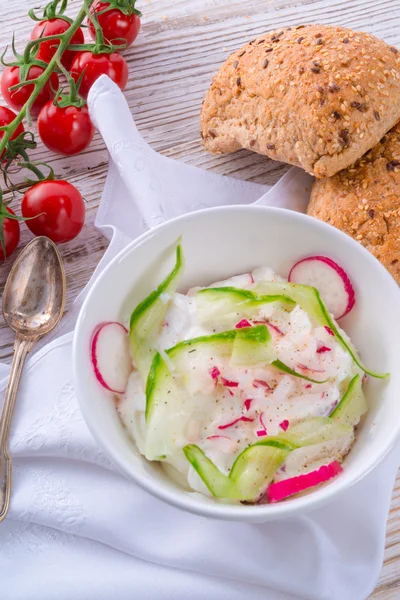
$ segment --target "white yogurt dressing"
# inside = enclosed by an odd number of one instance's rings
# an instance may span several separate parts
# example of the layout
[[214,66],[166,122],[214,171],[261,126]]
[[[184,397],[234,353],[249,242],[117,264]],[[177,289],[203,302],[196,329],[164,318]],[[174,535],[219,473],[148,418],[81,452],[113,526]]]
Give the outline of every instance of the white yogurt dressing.
[[[182,414],[181,418],[186,419],[180,438],[176,440],[176,448],[167,462],[182,475],[191,490],[210,496],[208,489],[184,456],[182,449],[188,443],[197,444],[224,474],[228,474],[236,456],[248,446],[268,435],[275,435],[298,422],[311,417],[328,416],[343,396],[344,381],[361,372],[348,354],[326,327],[314,327],[307,313],[297,305],[290,313],[275,303],[263,307],[256,319],[267,323],[279,359],[294,370],[314,379],[330,381],[317,385],[281,372],[272,366],[252,368],[231,367],[226,359],[216,361],[220,374],[217,386],[212,376],[196,375],[195,361],[190,383],[192,393],[208,399],[203,403],[197,401],[195,412]],[[225,325],[214,324],[212,329],[198,323],[194,295],[201,288],[194,288],[186,295],[174,293],[159,339],[159,350],[164,351],[182,341],[227,330]],[[275,476],[276,481],[311,471],[334,460],[341,460],[349,451],[355,437],[352,433],[337,440],[292,451]],[[125,395],[120,397],[118,408],[119,415],[128,432],[136,441],[139,451],[144,455],[146,430],[145,415],[146,402],[144,387],[138,372],[133,370]],[[268,268],[258,268],[251,274],[240,275],[215,284],[211,287],[233,286],[248,289],[263,281],[285,281]],[[222,378],[238,385],[222,385]],[[247,418],[232,425],[227,425],[241,417]]]

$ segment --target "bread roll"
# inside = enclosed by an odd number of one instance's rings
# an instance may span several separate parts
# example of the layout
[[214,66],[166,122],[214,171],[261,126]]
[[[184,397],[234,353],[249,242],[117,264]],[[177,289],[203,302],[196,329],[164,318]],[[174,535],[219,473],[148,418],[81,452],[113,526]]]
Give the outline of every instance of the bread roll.
[[203,103],[201,115],[201,133],[205,148],[212,153],[227,153],[246,148],[280,161],[299,166],[319,178],[329,177],[353,163],[377,143],[400,119],[400,51],[371,35],[335,26],[309,25],[282,29],[259,37],[231,55],[216,74]]
[[311,199],[307,210],[308,214],[331,224],[353,237],[378,258],[400,285],[400,123],[383,137],[381,141],[355,164],[331,178],[317,181],[312,188]]

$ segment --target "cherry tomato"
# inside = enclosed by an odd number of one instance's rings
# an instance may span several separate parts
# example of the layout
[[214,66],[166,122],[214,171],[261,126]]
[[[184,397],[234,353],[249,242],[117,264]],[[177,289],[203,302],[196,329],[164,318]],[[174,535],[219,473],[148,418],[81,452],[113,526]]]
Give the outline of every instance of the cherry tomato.
[[40,182],[27,190],[22,200],[21,207],[22,215],[26,218],[37,217],[26,221],[27,227],[36,235],[43,235],[48,237],[56,243],[60,243],[69,241],[76,237],[83,227],[85,216],[85,208],[82,196],[74,186],[66,181],[60,180]]
[[93,83],[103,74],[107,75],[124,91],[128,80],[128,67],[126,62],[121,55],[115,52],[110,54],[103,53],[99,54],[93,54],[89,51],[79,52],[71,66],[71,74],[76,82],[83,71],[84,73],[79,92],[82,97],[86,98]]
[[[16,84],[20,83],[20,66],[13,66],[11,67],[6,67],[1,78],[1,92],[6,102],[14,109],[18,111],[22,108],[29,98],[34,89],[34,84],[29,84],[10,92],[9,88]],[[35,100],[31,109],[32,115],[37,115],[44,104],[54,97],[53,90],[57,90],[59,85],[59,79],[57,73],[52,73],[49,79]],[[35,79],[41,75],[45,70],[41,67],[34,65],[29,68],[27,80]]]
[[[0,260],[7,258],[14,252],[18,245],[20,238],[20,226],[18,220],[7,218],[2,218],[0,221],[0,228],[2,228],[4,239],[5,254],[2,247],[0,243]],[[6,211],[11,214],[15,215],[14,211],[6,206]]]
[[76,154],[88,147],[93,138],[95,130],[90,119],[88,110],[86,106],[79,108],[74,106],[62,107],[56,106],[50,100],[40,111],[37,123],[39,134],[45,146],[50,150],[59,154],[70,155]]
[[[31,40],[35,40],[47,36],[62,34],[69,29],[70,23],[64,19],[60,18],[56,18],[48,20],[44,20],[36,24],[31,33]],[[49,63],[57,50],[59,43],[57,40],[51,40],[40,43],[36,58],[37,58],[47,63]],[[72,62],[75,57],[76,53],[75,51],[66,50],[63,54],[61,61],[65,68],[69,69]],[[84,35],[82,30],[80,27],[74,34],[71,39],[70,44],[84,44]]]
[[[0,106],[0,126],[5,126],[12,122],[17,116],[12,110],[4,106]],[[17,138],[20,134],[24,132],[24,127],[21,122],[17,127],[15,131],[11,136],[11,140]],[[4,131],[0,131],[0,142],[4,135]],[[4,155],[5,149],[0,155],[0,159]]]
[[[98,16],[98,21],[102,29],[105,40],[116,45],[122,44],[125,40],[128,46],[132,45],[138,34],[140,29],[140,17],[136,14],[126,15],[117,8],[108,11]],[[99,1],[92,7],[91,11],[98,13],[104,10],[109,6],[108,2]],[[88,18],[88,26],[91,37],[94,39],[96,38],[95,28],[92,22]]]

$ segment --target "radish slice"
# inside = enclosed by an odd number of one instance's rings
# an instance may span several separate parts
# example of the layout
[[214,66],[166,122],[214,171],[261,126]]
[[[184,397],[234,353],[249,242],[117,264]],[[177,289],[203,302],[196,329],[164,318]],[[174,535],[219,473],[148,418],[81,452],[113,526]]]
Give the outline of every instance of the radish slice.
[[230,387],[238,387],[240,383],[226,379],[223,377],[221,377],[221,381],[223,386]]
[[238,329],[249,327],[251,327],[252,326],[250,322],[246,319],[242,319],[241,321],[236,324],[235,328]]
[[246,399],[244,403],[244,408],[245,406],[246,411],[249,411],[251,406],[252,400],[253,399]]
[[270,485],[267,491],[268,498],[271,503],[277,502],[292,495],[316,486],[327,481],[340,474],[343,470],[339,462],[335,461],[327,465],[325,465],[314,471],[274,483]]
[[328,257],[322,256],[313,256],[301,260],[294,265],[289,273],[288,282],[307,285],[314,287],[319,291],[324,302],[328,310],[336,319],[340,319],[349,313],[355,305],[355,293],[351,282],[346,272],[338,264]]
[[242,416],[229,423],[222,425],[218,426],[218,427],[219,430],[223,430],[232,426],[242,421],[245,422],[253,422],[254,420],[253,418],[245,417],[246,416]]
[[126,388],[129,376],[132,370],[132,362],[129,349],[129,338],[127,329],[121,324],[117,322],[110,322],[100,325],[92,339],[91,350],[91,358],[95,374],[97,379],[104,388],[115,393],[123,394]]

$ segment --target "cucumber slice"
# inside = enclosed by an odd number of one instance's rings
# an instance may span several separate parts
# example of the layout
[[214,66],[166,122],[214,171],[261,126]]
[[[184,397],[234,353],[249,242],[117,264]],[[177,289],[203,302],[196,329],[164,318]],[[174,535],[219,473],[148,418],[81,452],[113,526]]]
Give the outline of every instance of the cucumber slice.
[[355,426],[367,411],[367,403],[362,388],[362,378],[357,373],[350,382],[346,391],[339,403],[330,416],[331,419],[339,423],[347,425]]
[[245,328],[237,330],[236,336],[233,344],[233,348],[230,363],[233,366],[249,366],[254,367],[272,363],[276,358],[276,353],[274,349],[272,339],[268,328],[263,324],[258,326]]
[[201,478],[209,490],[215,497],[242,500],[253,500],[273,479],[277,470],[291,451],[302,447],[325,442],[352,433],[352,428],[333,421],[329,418],[315,417],[291,427],[283,434],[269,437],[246,448],[235,460],[228,476],[221,473],[216,466],[197,445],[189,444],[183,448],[185,456]]
[[212,362],[216,358],[230,358],[230,364],[236,366],[253,366],[269,364],[276,358],[270,333],[265,325],[233,330],[207,336],[203,336],[181,342],[166,352],[173,365],[186,384],[193,375],[193,371],[208,371]]
[[152,359],[154,355],[158,336],[160,332],[164,319],[169,307],[171,298],[176,289],[184,268],[184,260],[182,247],[179,243],[176,249],[176,260],[174,268],[170,273],[154,291],[138,305],[131,315],[130,324],[130,341],[131,349],[135,365],[139,371],[144,381],[146,379]]
[[290,309],[295,306],[295,302],[283,295],[269,295],[261,296],[256,294],[251,291],[233,287],[204,288],[197,293],[195,298],[198,318],[201,323],[211,323],[216,322],[221,325],[229,327],[233,327],[240,318],[254,318],[259,312],[262,307],[275,303],[279,303],[282,309]]
[[284,295],[290,298],[311,316],[319,325],[329,327],[343,347],[347,350],[354,361],[364,372],[375,378],[385,378],[389,376],[389,373],[379,373],[366,368],[362,363],[353,345],[339,332],[338,328],[326,308],[322,300],[318,291],[313,287],[297,284],[293,284],[285,282],[261,282],[254,288],[257,293],[262,294]]
[[284,363],[278,359],[272,362],[272,365],[281,371],[291,375],[305,380],[313,383],[320,384],[325,383],[330,380],[329,379],[323,380],[318,381],[301,374],[295,371],[289,367]]

